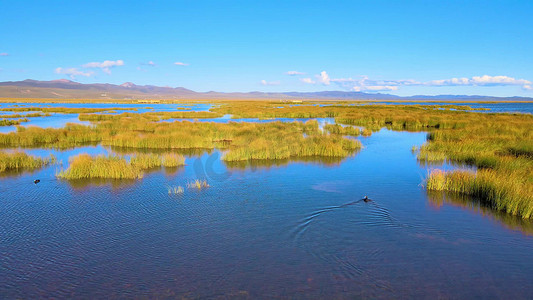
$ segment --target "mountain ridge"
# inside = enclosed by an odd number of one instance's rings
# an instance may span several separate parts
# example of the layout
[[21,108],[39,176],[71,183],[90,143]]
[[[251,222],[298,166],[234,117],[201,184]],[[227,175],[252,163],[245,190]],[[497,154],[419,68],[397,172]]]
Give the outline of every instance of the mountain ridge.
[[163,87],[152,85],[137,85],[131,82],[126,82],[120,85],[105,83],[99,83],[85,84],[65,79],[42,81],[27,79],[22,81],[12,81],[0,82],[0,98],[44,98],[87,99],[187,99],[195,98],[200,99],[264,99],[301,100],[305,99],[328,100],[433,100],[508,101],[533,101],[533,97],[502,97],[471,95],[440,95],[430,96],[426,95],[398,96],[390,94],[341,91],[297,92],[232,92],[228,93],[212,91],[206,92],[198,92],[181,87]]

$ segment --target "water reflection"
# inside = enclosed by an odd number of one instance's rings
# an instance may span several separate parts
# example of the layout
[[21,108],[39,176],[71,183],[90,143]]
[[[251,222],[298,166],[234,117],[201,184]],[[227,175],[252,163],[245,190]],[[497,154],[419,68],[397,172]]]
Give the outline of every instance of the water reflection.
[[[326,157],[312,156],[310,157],[297,157],[285,159],[269,160],[262,160],[240,161],[233,161],[235,162],[226,161],[225,163],[229,169],[238,169],[243,170],[248,169],[267,168],[285,166],[291,163],[301,163],[323,165],[321,166],[332,167],[338,166],[347,158],[335,157]],[[358,152],[356,152],[351,155],[354,155]]]
[[135,104],[117,103],[22,103],[9,103],[0,103],[0,108],[17,107],[55,107],[78,108],[103,108],[107,109],[116,108],[132,109],[125,111],[134,112],[146,112],[151,111],[155,112],[172,111],[187,109],[189,111],[207,111],[213,107],[213,104],[205,103],[187,103],[171,104],[159,103],[155,104],[139,103]]
[[[474,110],[474,112],[491,113],[528,113],[533,114],[533,102],[462,102],[456,102],[420,101],[407,102],[399,101],[401,102],[389,101],[364,101],[360,102],[347,104],[347,106],[379,105],[435,105],[444,106],[451,105],[468,106],[475,109],[489,109],[487,110]],[[316,104],[319,106],[332,106],[338,104]]]
[[509,214],[484,205],[478,199],[468,196],[462,194],[441,192],[432,191],[428,191],[428,196],[429,204],[434,208],[438,210],[447,205],[467,210],[483,216],[499,223],[512,230],[519,231],[527,235],[533,235],[533,221]]
[[167,178],[172,178],[177,176],[184,172],[184,168],[180,166],[176,167],[164,167],[163,169],[165,174]]
[[113,146],[105,148],[119,155],[132,155],[141,153],[144,154],[161,154],[170,153],[179,154],[187,156],[201,156],[205,154],[212,154],[215,150],[211,148],[195,148],[173,149],[162,149],[152,148],[148,149],[140,148],[128,148],[122,147]]
[[137,180],[133,179],[119,179],[121,180],[113,179],[89,178],[85,179],[67,180],[60,179],[61,181],[67,183],[76,190],[81,191],[89,191],[93,188],[104,187],[110,187],[115,191],[134,186]]
[[[131,104],[109,103],[27,103],[23,104],[9,103],[0,103],[0,108],[19,107],[55,107],[78,108],[102,108],[106,109],[117,108],[123,108],[123,110],[112,112],[107,110],[106,114],[119,114],[127,112],[134,113],[157,112],[180,111],[185,110],[195,112],[202,112],[209,111],[214,105],[206,103],[176,104],[155,104],[147,108],[147,104]],[[88,121],[80,121],[78,118],[79,114],[51,113],[51,116],[30,118],[28,122],[21,124],[21,126],[37,126],[45,128],[59,128],[63,127],[68,123],[73,123],[87,125],[92,124]],[[7,133],[16,131],[16,126],[0,126],[0,133]],[[38,112],[39,111],[16,112],[5,111],[0,113],[7,114],[25,114]]]
[[32,174],[38,171],[34,169],[16,169],[14,170],[12,169],[1,172],[0,173],[0,178],[15,177],[28,174]]

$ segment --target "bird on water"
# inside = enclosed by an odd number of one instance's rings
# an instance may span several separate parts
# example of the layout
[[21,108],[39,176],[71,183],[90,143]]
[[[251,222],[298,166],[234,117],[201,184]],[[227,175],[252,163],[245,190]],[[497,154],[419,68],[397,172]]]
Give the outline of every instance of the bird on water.
[[371,202],[372,200],[366,196],[363,197],[365,198],[361,199],[365,202]]
[[33,184],[38,184],[40,181],[41,180],[37,179],[33,181],[35,183]]

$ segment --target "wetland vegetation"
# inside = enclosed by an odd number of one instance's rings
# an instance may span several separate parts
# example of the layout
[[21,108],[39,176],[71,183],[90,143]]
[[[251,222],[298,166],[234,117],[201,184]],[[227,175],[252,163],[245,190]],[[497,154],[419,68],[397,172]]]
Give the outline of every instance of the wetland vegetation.
[[[362,147],[360,141],[349,137],[368,136],[382,128],[405,131],[423,131],[428,133],[428,142],[413,150],[420,162],[432,164],[448,162],[476,167],[475,171],[454,170],[446,173],[435,171],[429,175],[425,186],[430,190],[440,190],[467,194],[480,198],[483,203],[496,209],[527,218],[533,215],[533,118],[531,114],[490,113],[466,112],[472,107],[449,104],[443,105],[361,105],[357,102],[307,102],[297,104],[275,101],[220,101],[207,112],[181,111],[109,114],[126,108],[9,107],[0,110],[16,112],[36,111],[40,114],[61,113],[78,113],[81,121],[90,121],[91,125],[68,124],[62,128],[17,127],[17,131],[0,135],[0,145],[4,147],[37,147],[65,149],[90,144],[97,144],[135,150],[216,149],[224,151],[222,160],[229,163],[242,161],[279,160],[308,157],[347,157]],[[183,158],[169,155],[143,154],[131,157],[131,162],[119,157],[102,157],[92,158],[82,155],[72,160],[71,167],[58,175],[63,178],[103,177],[107,168],[113,169],[112,178],[142,178],[142,169],[164,166],[178,166],[184,163]],[[229,114],[233,119],[252,118],[263,120],[282,118],[334,118],[336,124],[327,124],[321,128],[317,121],[271,122],[230,122],[226,123],[206,122],[193,122],[179,119],[213,119]],[[177,119],[168,123],[161,120]]]

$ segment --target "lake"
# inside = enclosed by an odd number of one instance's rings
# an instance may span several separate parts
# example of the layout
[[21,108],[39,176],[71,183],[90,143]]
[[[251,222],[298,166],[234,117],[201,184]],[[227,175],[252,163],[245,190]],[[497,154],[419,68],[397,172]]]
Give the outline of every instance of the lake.
[[[7,173],[0,178],[0,298],[329,298],[529,298],[533,292],[533,223],[477,205],[474,199],[427,192],[421,184],[431,169],[467,168],[455,165],[420,165],[410,147],[426,143],[426,133],[399,132],[383,129],[369,137],[358,137],[364,149],[345,159],[313,160],[290,160],[249,164],[227,164],[220,160],[221,151],[185,151],[186,167],[149,170],[141,180],[121,181],[63,181],[54,176],[59,170],[68,166],[68,157],[81,153],[98,154],[104,153],[131,154],[127,149],[107,148],[96,145],[61,151],[48,149],[23,149],[28,153],[40,156],[55,154],[62,165],[53,165],[33,172]],[[168,189],[178,185],[183,186],[194,179],[206,179],[211,187],[201,190],[186,189],[183,194],[169,194]],[[360,201],[366,194],[372,202]]]

